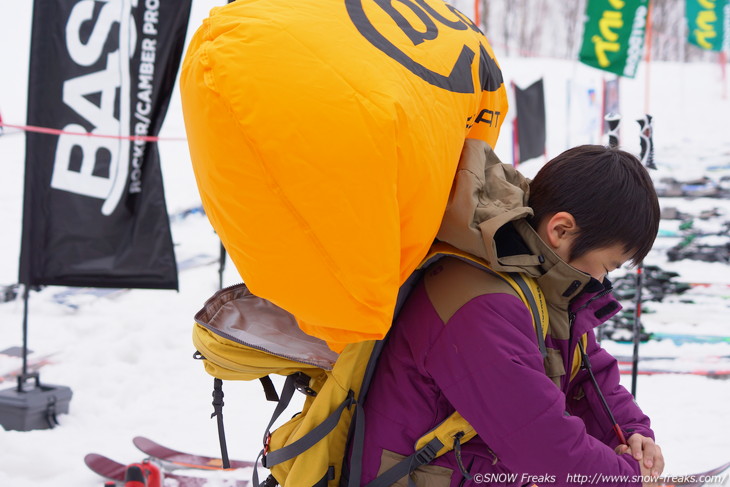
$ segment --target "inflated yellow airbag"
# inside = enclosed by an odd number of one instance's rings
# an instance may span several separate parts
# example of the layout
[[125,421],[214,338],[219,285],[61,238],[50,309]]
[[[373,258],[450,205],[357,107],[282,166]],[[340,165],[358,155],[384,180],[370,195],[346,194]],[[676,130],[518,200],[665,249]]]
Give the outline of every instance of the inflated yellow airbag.
[[464,140],[468,137],[483,139],[493,147],[508,106],[502,76],[486,38],[464,15],[440,0],[241,0],[212,10],[189,44],[181,75],[183,109],[192,160],[204,208],[249,290],[294,314],[303,331],[325,340],[337,352],[347,343],[383,337],[390,326],[398,289],[429,249],[439,227]]

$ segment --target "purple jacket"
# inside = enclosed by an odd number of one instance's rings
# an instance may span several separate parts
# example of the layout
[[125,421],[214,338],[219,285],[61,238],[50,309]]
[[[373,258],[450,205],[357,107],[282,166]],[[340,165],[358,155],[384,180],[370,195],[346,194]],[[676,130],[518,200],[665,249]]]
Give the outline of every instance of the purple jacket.
[[[461,447],[461,462],[473,479],[468,481],[460,471],[454,450],[436,459],[423,471],[431,485],[576,485],[589,482],[600,485],[641,485],[639,464],[628,455],[618,455],[613,451],[619,442],[586,370],[578,370],[577,343],[585,334],[586,348],[597,382],[626,438],[635,432],[654,438],[647,418],[619,382],[617,361],[597,344],[593,329],[621,308],[600,282],[564,263],[545,246],[524,220],[525,213],[515,211],[489,228],[489,222],[505,213],[501,208],[476,221],[483,244],[481,257],[499,270],[524,272],[535,277],[546,297],[551,322],[545,342],[551,354],[543,361],[529,312],[521,300],[509,292],[475,293],[454,304],[454,298],[446,298],[462,275],[482,274],[487,282],[492,277],[481,270],[448,257],[434,264],[410,295],[393,328],[382,355],[365,404],[366,433],[363,457],[363,485],[387,467],[389,456],[413,454],[416,440],[457,410],[479,434]],[[439,238],[472,251],[468,239],[460,241],[453,229],[439,233]],[[487,150],[481,173],[470,167],[469,174],[487,174],[490,169],[491,153]],[[502,180],[518,178],[515,186],[524,190],[523,201],[528,194],[518,175],[508,173]],[[461,167],[473,161],[462,158]],[[475,155],[485,155],[481,147]]]

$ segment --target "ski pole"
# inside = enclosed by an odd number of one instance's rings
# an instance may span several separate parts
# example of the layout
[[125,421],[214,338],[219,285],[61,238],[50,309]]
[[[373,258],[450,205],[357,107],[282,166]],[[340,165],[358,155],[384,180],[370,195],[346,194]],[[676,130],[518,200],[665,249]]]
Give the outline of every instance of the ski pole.
[[[583,366],[587,371],[603,407],[611,422],[614,433],[622,445],[629,445],[624,434],[616,420],[608,403],[605,398],[593,372],[589,358],[580,339],[578,341],[578,347],[581,355],[581,359]],[[611,112],[604,117],[608,125],[608,137],[609,147],[614,148],[618,148],[619,144],[619,128],[621,117],[619,114]]]
[[640,262],[637,267],[636,278],[636,291],[634,317],[633,330],[633,343],[632,366],[632,377],[631,394],[636,399],[637,391],[639,351],[641,332],[641,309],[642,299],[643,277],[643,262]]
[[643,165],[648,169],[656,169],[656,165],[654,163],[653,129],[652,120],[652,116],[648,114],[645,114],[644,118],[636,120],[640,127],[640,144],[641,150],[640,159]]
[[[643,278],[643,262],[640,262],[637,267],[636,282],[636,292],[633,331],[632,381],[631,392],[632,396],[636,399],[637,393],[639,351],[641,336],[641,316],[642,300]],[[652,116],[647,114],[641,119],[637,120],[641,130],[640,135],[640,145],[641,147],[640,160],[647,169],[656,169],[654,162],[653,133]]]
[[619,144],[619,127],[621,119],[621,115],[612,111],[611,113],[606,114],[604,118],[608,125],[608,143],[609,147],[614,148],[618,148]]
[[[621,119],[621,115],[615,112],[611,112],[605,115],[604,120],[606,121],[608,129],[607,133],[608,137],[608,146],[614,148],[618,148],[619,144],[619,127]],[[598,329],[597,339],[600,343],[603,338],[605,325],[601,325]]]

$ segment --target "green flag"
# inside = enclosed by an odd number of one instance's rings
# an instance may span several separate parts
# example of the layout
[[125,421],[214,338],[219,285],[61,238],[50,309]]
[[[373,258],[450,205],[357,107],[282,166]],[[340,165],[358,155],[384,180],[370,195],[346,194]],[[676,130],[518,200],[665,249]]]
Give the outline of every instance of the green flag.
[[721,51],[723,48],[724,40],[727,44],[727,26],[730,16],[730,7],[727,0],[686,0],[686,17],[688,25],[688,42],[706,50]]
[[580,61],[591,66],[631,78],[635,76],[638,65],[643,55],[644,39],[648,9],[648,0],[591,0],[587,2],[583,41],[580,53]]

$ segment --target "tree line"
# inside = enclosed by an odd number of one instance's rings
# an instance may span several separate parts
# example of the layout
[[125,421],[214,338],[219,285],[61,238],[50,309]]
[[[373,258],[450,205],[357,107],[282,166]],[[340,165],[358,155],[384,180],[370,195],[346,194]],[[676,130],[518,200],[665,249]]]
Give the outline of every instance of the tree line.
[[[480,4],[480,26],[499,55],[577,59],[582,40],[584,19],[587,0],[578,0],[557,2],[553,0],[478,0]],[[658,61],[691,62],[703,61],[716,63],[719,53],[701,50],[687,41],[688,27],[685,17],[685,0],[651,0],[651,59]],[[472,17],[474,6],[468,0],[461,0],[456,6]]]

